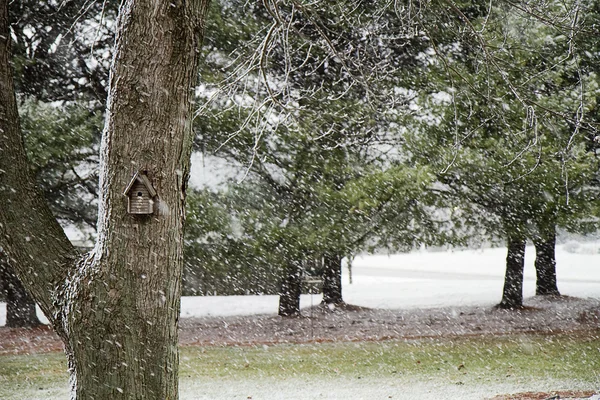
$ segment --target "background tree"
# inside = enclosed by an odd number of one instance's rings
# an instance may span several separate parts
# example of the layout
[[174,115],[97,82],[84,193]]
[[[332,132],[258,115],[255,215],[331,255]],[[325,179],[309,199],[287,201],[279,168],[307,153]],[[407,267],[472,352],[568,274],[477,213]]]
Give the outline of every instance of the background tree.
[[[262,233],[278,238],[269,244],[285,248],[300,247],[287,255],[328,261],[325,269],[325,302],[342,303],[340,288],[341,258],[363,248],[389,224],[386,237],[398,243],[413,244],[423,240],[408,227],[416,225],[414,217],[426,215],[422,202],[417,201],[422,190],[422,181],[409,182],[404,190],[397,188],[393,182],[406,182],[408,176],[425,177],[424,173],[402,163],[394,148],[399,139],[398,129],[393,127],[399,115],[407,111],[408,97],[415,95],[401,87],[413,85],[415,77],[406,72],[420,62],[418,53],[428,47],[426,33],[415,28],[415,20],[402,19],[397,10],[382,2],[368,5],[342,1],[338,2],[320,2],[305,6],[294,3],[264,9],[245,4],[246,8],[223,5],[221,21],[247,21],[239,31],[229,27],[217,31],[230,33],[231,37],[214,39],[208,59],[216,63],[210,70],[225,75],[225,88],[210,97],[214,101],[206,106],[215,118],[203,118],[199,127],[198,147],[227,159],[242,172],[245,188],[255,184],[267,198],[279,205],[276,219],[278,223],[263,222],[264,226],[273,226],[274,233]],[[280,314],[297,314],[300,277],[308,261],[282,260],[280,265],[288,265],[282,276]],[[365,208],[351,216],[347,210],[358,210],[363,206],[349,203],[349,199],[362,200],[373,194],[357,195],[361,187],[372,189],[377,182],[382,186],[388,183],[397,190],[368,203],[378,205]],[[254,40],[246,41],[249,28],[267,34],[251,36]],[[352,182],[352,197],[344,188]],[[241,209],[255,209],[253,205],[245,203]],[[230,50],[231,43],[241,43],[236,49]]]
[[[409,151],[415,155],[414,162],[430,164],[438,173],[438,178],[458,206],[467,210],[470,220],[494,235],[506,238],[509,251],[502,307],[512,308],[522,306],[523,258],[526,238],[534,236],[549,241],[556,226],[572,226],[574,221],[586,215],[590,198],[586,189],[594,163],[584,150],[586,137],[575,127],[583,121],[595,102],[596,85],[594,76],[582,74],[569,40],[562,29],[542,24],[531,15],[510,6],[493,7],[488,19],[469,20],[474,35],[480,35],[487,47],[469,46],[469,42],[462,42],[453,49],[438,49],[442,62],[432,64],[431,70],[440,70],[448,83],[447,89],[439,92],[439,87],[425,96],[426,108],[434,110],[431,117],[420,121],[422,128],[409,139]],[[552,11],[568,20],[575,17],[570,8]],[[552,284],[547,281],[542,286],[553,292]],[[505,24],[486,24],[493,20],[503,20]]]
[[35,303],[16,276],[13,270],[9,265],[3,254],[0,253],[0,295],[6,300],[6,327],[12,328],[31,327],[35,327],[41,324],[37,316]]
[[114,28],[119,2],[115,0],[108,0],[100,2],[88,2],[84,0],[73,0],[65,2],[40,2],[33,0],[26,0],[10,3],[10,25],[13,41],[13,58],[16,80],[16,92],[26,98],[33,98],[44,103],[83,101],[92,111],[102,111],[107,100],[108,72],[114,41]]

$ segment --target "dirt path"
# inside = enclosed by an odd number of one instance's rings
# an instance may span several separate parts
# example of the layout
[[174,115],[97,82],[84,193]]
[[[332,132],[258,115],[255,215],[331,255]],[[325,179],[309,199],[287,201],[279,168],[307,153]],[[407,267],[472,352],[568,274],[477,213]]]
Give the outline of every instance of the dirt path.
[[320,308],[304,311],[302,317],[283,319],[277,316],[264,315],[260,316],[193,318],[181,320],[180,342],[184,345],[249,345],[259,343],[298,343],[314,341],[373,341],[398,338],[447,337],[478,335],[498,335],[533,332],[553,334],[566,332],[595,330],[600,328],[600,300],[565,297],[547,299],[535,297],[527,300],[524,310],[503,310],[479,307],[453,307],[434,309],[396,310],[367,309],[356,307],[350,307],[334,310]]
[[[180,323],[180,344],[185,345],[240,345],[340,341],[374,341],[399,338],[446,337],[481,335],[500,335],[532,332],[552,334],[568,332],[584,332],[600,329],[600,300],[565,297],[547,299],[536,297],[526,300],[526,309],[515,311],[500,310],[489,307],[451,307],[435,309],[395,310],[367,309],[356,307],[348,307],[333,310],[318,308],[303,311],[303,316],[298,318],[283,318],[271,315],[194,318],[182,319]],[[0,355],[13,354],[27,354],[60,351],[62,347],[60,339],[47,327],[32,329],[20,329],[0,328]]]

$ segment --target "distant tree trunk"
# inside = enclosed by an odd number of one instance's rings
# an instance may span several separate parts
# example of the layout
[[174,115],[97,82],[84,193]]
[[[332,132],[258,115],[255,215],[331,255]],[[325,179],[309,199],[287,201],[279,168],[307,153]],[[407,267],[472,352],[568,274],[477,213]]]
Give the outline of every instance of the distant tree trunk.
[[333,253],[326,253],[324,257],[323,282],[323,304],[328,305],[332,304],[335,305],[340,305],[344,303],[342,296],[342,268],[341,264],[342,258],[339,254]]
[[0,287],[2,287],[6,297],[6,327],[35,327],[41,325],[36,313],[36,304],[27,292],[8,263],[2,260],[0,255]]
[[353,273],[352,275],[353,269],[353,263],[355,256],[356,255],[349,255],[347,258],[347,265],[349,281],[349,285],[353,283]]
[[278,314],[285,317],[296,316],[300,315],[300,301],[302,282],[302,268],[301,263],[297,260],[292,260],[289,263],[281,282],[281,287],[279,295],[279,309]]
[[515,235],[508,238],[508,249],[506,261],[506,269],[503,293],[502,301],[498,306],[499,308],[508,309],[520,308],[523,304],[523,289],[524,259],[526,243],[525,238],[519,235]]
[[554,226],[544,234],[534,237],[533,241],[536,251],[535,267],[536,271],[536,295],[553,296],[559,296],[560,294],[557,286],[555,248],[556,242],[556,232]]

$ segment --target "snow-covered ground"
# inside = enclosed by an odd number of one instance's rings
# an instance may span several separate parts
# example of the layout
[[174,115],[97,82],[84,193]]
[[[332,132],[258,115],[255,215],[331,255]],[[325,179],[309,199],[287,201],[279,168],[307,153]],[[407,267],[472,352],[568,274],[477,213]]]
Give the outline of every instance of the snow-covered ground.
[[[394,255],[367,255],[356,257],[352,267],[352,284],[349,283],[349,274],[346,267],[343,272],[343,294],[346,301],[352,304],[369,307],[394,309],[403,308],[424,308],[466,305],[490,305],[500,302],[502,291],[506,252],[506,248],[489,248],[478,250],[461,250],[437,252],[423,251]],[[571,242],[557,247],[557,273],[559,289],[565,295],[600,298],[600,243],[583,243]],[[278,296],[211,296],[207,297],[183,297],[182,302],[182,317],[201,316],[221,316],[277,313]],[[533,296],[535,290],[534,247],[527,247],[524,292],[525,297]],[[320,295],[303,295],[302,308],[320,302]],[[5,304],[0,303],[0,326],[5,324]]]
[[[360,256],[354,260],[352,275],[353,284],[349,284],[348,270],[344,268],[344,297],[350,303],[369,307],[396,308],[419,308],[461,305],[491,305],[500,302],[503,283],[505,248],[436,252],[421,251],[393,256],[375,255]],[[373,377],[357,380],[349,376],[329,379],[314,377],[299,377],[252,379],[241,377],[212,380],[198,379],[183,376],[180,383],[182,400],[239,399],[297,400],[302,399],[354,400],[363,399],[413,399],[417,398],[436,399],[478,400],[491,397],[498,393],[510,393],[567,389],[590,389],[590,383],[556,380],[550,377],[541,380],[521,379],[494,380],[484,383],[477,381],[458,386],[455,382],[433,381],[427,376],[412,379],[398,378],[390,379]],[[600,243],[570,243],[557,248],[557,271],[559,288],[563,294],[581,297],[600,297]],[[213,297],[184,297],[182,303],[182,316],[218,316],[250,314],[276,314],[278,300],[276,296],[217,296]],[[19,398],[56,400],[67,397],[67,386],[66,382],[49,386],[43,396],[35,385],[21,393]],[[527,247],[524,293],[526,297],[533,296],[535,286],[534,249]],[[303,307],[318,303],[321,297],[307,295],[302,298]],[[0,324],[4,324],[5,306],[0,304]]]
[[[483,385],[471,384],[461,384],[423,379],[419,380],[403,379],[390,380],[390,379],[365,378],[358,380],[345,377],[335,379],[319,379],[293,378],[283,379],[269,378],[251,381],[236,379],[224,379],[217,382],[202,382],[191,380],[183,380],[180,384],[180,399],[185,400],[242,399],[295,400],[312,400],[316,399],[341,400],[391,399],[398,400],[434,399],[447,400],[476,400],[489,399],[497,394],[531,392],[546,392],[551,388],[568,388],[568,390],[576,390],[581,386],[574,382],[567,382],[549,378],[542,381],[533,382],[524,378],[522,383],[506,382],[494,382]],[[587,400],[597,400],[596,396]],[[589,387],[582,386],[583,389],[589,390]]]

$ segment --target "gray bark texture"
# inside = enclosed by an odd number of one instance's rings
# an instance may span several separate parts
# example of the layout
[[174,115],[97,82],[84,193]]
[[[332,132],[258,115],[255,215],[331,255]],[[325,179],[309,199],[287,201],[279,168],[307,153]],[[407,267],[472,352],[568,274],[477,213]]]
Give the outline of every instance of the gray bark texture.
[[36,308],[36,304],[29,295],[16,276],[12,275],[13,279],[9,286],[6,301],[6,321],[5,326],[9,328],[32,328],[42,325],[42,324],[37,316]]
[[339,254],[331,253],[326,253],[324,257],[323,282],[323,304],[329,305],[331,304],[336,305],[340,305],[344,303],[342,296],[342,265],[341,267],[342,258]]
[[508,249],[506,261],[506,269],[502,300],[498,307],[505,309],[514,309],[523,307],[523,290],[524,268],[524,260],[526,244],[525,238],[518,235],[509,236],[507,245]]
[[[106,122],[101,149],[100,193],[97,242],[94,250],[84,257],[79,257],[46,205],[28,168],[20,131],[9,60],[8,0],[0,0],[0,241],[0,245],[23,282],[63,339],[69,363],[73,399],[178,399],[178,374],[177,325],[179,315],[185,193],[188,176],[192,140],[191,119],[193,91],[197,78],[198,55],[209,0],[178,1],[126,0],[121,4],[110,84]],[[154,215],[127,215],[127,200],[123,193],[133,175],[140,170],[146,174],[157,193]]]
[[536,251],[535,267],[536,271],[536,295],[549,296],[560,296],[557,284],[555,246],[556,248],[556,232],[553,225],[552,228],[547,230],[544,234],[534,237],[533,241]]
[[285,317],[294,317],[300,315],[300,300],[302,288],[302,278],[303,270],[300,262],[294,259],[290,260],[282,278],[279,296],[279,300],[278,315]]
[[36,313],[36,304],[26,290],[16,275],[12,267],[6,261],[2,259],[2,253],[0,253],[0,291],[5,296],[6,304],[6,322],[5,326],[11,328],[29,328],[41,325]]

